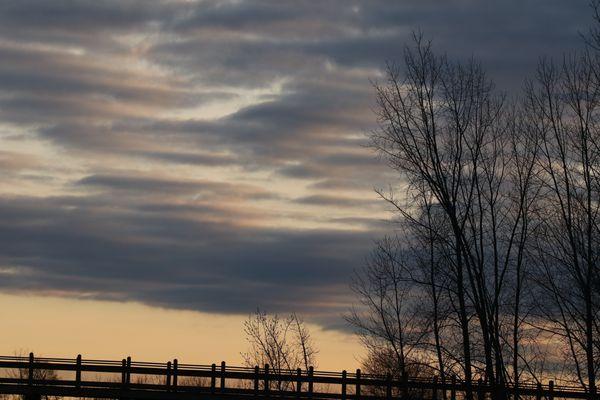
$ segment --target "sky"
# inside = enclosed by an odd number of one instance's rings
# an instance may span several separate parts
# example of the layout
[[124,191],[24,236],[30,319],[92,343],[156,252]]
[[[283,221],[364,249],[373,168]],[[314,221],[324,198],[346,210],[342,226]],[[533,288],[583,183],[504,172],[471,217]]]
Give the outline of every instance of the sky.
[[50,356],[92,355],[97,358],[120,358],[128,354],[147,361],[161,361],[178,356],[187,362],[210,363],[223,359],[239,365],[245,345],[241,322],[257,307],[272,313],[296,312],[306,318],[320,351],[318,364],[326,370],[358,367],[362,350],[342,317],[354,301],[349,285],[352,272],[361,267],[375,239],[394,232],[391,209],[375,194],[374,188],[404,187],[396,174],[368,148],[367,133],[376,127],[373,82],[381,81],[386,62],[399,61],[413,31],[419,30],[434,42],[434,47],[456,59],[478,58],[502,91],[516,96],[525,78],[534,75],[539,56],[559,57],[582,46],[580,35],[593,23],[587,0],[547,0],[261,1],[145,0],[83,1],[7,0],[0,2],[0,316],[14,326],[0,341],[0,354],[32,350]]

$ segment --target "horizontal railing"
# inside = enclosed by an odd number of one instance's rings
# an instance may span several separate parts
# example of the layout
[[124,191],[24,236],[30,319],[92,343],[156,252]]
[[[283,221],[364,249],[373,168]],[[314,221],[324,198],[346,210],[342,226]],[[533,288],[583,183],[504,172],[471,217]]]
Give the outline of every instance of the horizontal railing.
[[0,356],[0,394],[11,394],[29,396],[34,399],[45,396],[146,399],[199,399],[217,396],[237,399],[277,397],[287,399],[312,399],[319,400],[334,399],[349,400],[368,399],[379,400],[397,398],[425,398],[435,400],[447,399],[454,400],[465,398],[465,394],[470,392],[479,400],[486,399],[528,397],[537,399],[600,399],[579,387],[557,386],[550,380],[547,386],[539,383],[520,383],[517,387],[511,384],[501,387],[489,385],[482,381],[465,382],[453,376],[442,382],[438,378],[408,377],[393,380],[391,376],[362,374],[360,370],[350,373],[346,371],[338,372],[316,371],[311,367],[306,371],[274,369],[268,365],[251,368],[228,366],[224,363],[208,365],[179,364],[177,360],[161,363],[131,361],[130,357],[119,361],[84,359],[80,355],[76,359],[35,357],[32,353],[28,357]]

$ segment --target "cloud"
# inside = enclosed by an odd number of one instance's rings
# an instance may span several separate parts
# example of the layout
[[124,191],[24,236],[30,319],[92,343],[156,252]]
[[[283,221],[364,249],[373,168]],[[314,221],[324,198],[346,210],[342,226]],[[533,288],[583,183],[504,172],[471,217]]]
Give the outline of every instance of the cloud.
[[223,165],[231,165],[236,163],[236,158],[230,154],[209,153],[201,154],[203,153],[185,152],[171,152],[158,151],[152,152],[142,153],[143,156],[153,159],[161,160],[174,163],[200,165],[216,166]]
[[122,174],[117,175],[101,174],[87,176],[75,182],[75,186],[89,187],[102,189],[111,196],[128,195],[145,198],[144,202],[137,205],[152,204],[152,200],[159,198],[172,198],[182,196],[196,200],[200,198],[209,199],[223,203],[242,198],[246,200],[254,200],[277,199],[278,195],[262,187],[249,184],[204,180],[187,180],[166,176],[162,177],[152,176],[137,173],[131,174]]
[[247,313],[258,305],[277,311],[294,310],[318,314],[326,312],[333,319],[338,309],[320,310],[320,305],[338,297],[347,299],[348,293],[344,277],[360,264],[363,249],[369,247],[369,233],[320,230],[302,232],[285,229],[256,229],[212,223],[210,213],[220,212],[215,209],[195,212],[195,219],[186,218],[187,210],[182,208],[171,214],[158,207],[153,209],[133,204],[107,207],[105,202],[73,197],[38,199],[14,198],[0,200],[0,215],[5,222],[0,229],[0,238],[3,242],[2,264],[17,267],[17,272],[3,279],[2,287],[14,290],[71,293],[74,297],[83,292],[91,297],[141,301],[165,307],[192,309],[226,313]]
[[296,199],[295,201],[302,204],[313,205],[345,207],[349,207],[361,209],[366,209],[379,206],[379,202],[372,200],[348,197],[343,197],[332,195],[310,195],[312,196],[307,196]]
[[275,311],[298,310],[322,325],[341,329],[340,315],[351,300],[348,287],[349,273],[360,265],[375,238],[391,230],[385,205],[377,201],[371,189],[397,183],[398,177],[368,149],[365,134],[376,126],[372,80],[378,80],[385,61],[399,59],[413,29],[420,29],[453,58],[480,57],[500,88],[517,94],[523,78],[532,73],[539,55],[559,56],[580,46],[579,32],[592,23],[587,3],[552,0],[485,2],[472,0],[434,1],[229,1],[140,0],[68,1],[19,0],[0,3],[0,167],[4,171],[0,193],[0,269],[2,290],[53,293],[75,297],[139,301],[158,306],[224,313],[245,313],[259,305]]

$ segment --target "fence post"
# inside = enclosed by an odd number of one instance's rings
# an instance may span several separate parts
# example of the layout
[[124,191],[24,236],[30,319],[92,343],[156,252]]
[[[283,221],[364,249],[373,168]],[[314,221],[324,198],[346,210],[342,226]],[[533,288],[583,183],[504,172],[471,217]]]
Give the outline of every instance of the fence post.
[[33,352],[30,352],[29,357],[28,377],[28,385],[31,386],[33,385],[34,375],[34,356]]
[[78,354],[76,360],[76,369],[75,374],[76,372],[75,381],[75,385],[78,390],[81,386],[81,372],[82,358],[81,354]]
[[408,374],[405,372],[404,372],[401,377],[402,381],[402,398],[404,399],[408,399],[409,384],[408,379]]
[[386,398],[387,400],[391,400],[392,396],[392,378],[391,374],[388,374],[386,378]]
[[310,366],[308,372],[308,397],[311,398],[313,397],[313,378],[314,370],[313,366]]
[[[30,352],[29,356],[28,377],[28,384],[29,386],[33,386],[34,382],[34,357],[33,352]],[[33,390],[33,388],[30,388],[29,391],[24,397],[25,400],[41,400],[41,396],[39,392]]]
[[432,400],[437,400],[438,396],[438,389],[437,382],[438,378],[437,376],[433,376],[432,383]]
[[179,360],[175,359],[173,361],[172,367],[173,365],[173,380],[172,384],[173,388],[173,391],[177,391],[178,379],[178,361]]
[[265,364],[264,369],[264,388],[265,398],[269,398],[270,385],[269,380],[269,364]]
[[126,368],[126,386],[129,387],[131,380],[130,381],[131,371],[131,358],[132,357],[128,356],[126,362],[127,363]]
[[361,376],[361,371],[362,370],[358,369],[356,371],[356,381],[355,394],[355,398],[358,400],[360,399],[361,391],[361,386],[360,382]]
[[166,379],[166,383],[167,391],[171,390],[170,389],[171,383],[171,361],[168,361],[167,364]]
[[258,397],[259,391],[259,367],[257,364],[254,368],[254,396],[257,397]]
[[296,375],[297,376],[296,383],[296,397],[299,398],[301,397],[302,383],[301,376],[302,372],[300,368],[297,368]]
[[456,376],[453,374],[451,377],[451,400],[456,400]]
[[549,393],[548,400],[553,400],[554,398],[554,382],[555,381],[551,380],[549,382]]
[[345,370],[342,371],[341,386],[341,398],[342,400],[346,400],[346,385],[347,371]]
[[221,362],[220,371],[220,390],[223,391],[225,390],[225,380],[226,366],[226,362],[224,361]]
[[214,394],[216,390],[216,365],[214,362],[211,366],[211,394]]
[[536,396],[536,400],[541,400],[542,394],[542,386],[541,382],[538,382],[537,385]]
[[122,387],[125,387],[126,381],[126,372],[127,362],[125,358],[122,359],[121,379],[121,383]]

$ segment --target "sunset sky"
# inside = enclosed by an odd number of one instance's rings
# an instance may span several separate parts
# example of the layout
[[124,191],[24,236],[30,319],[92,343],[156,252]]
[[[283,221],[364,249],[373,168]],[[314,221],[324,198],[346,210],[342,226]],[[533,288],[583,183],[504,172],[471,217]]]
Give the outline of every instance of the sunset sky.
[[363,350],[342,318],[354,301],[349,286],[352,271],[361,266],[375,239],[394,232],[390,210],[372,189],[403,184],[367,147],[366,133],[375,127],[373,82],[381,78],[386,61],[399,60],[412,31],[420,29],[441,50],[459,59],[473,56],[481,60],[500,89],[516,95],[525,78],[534,74],[539,55],[557,56],[582,46],[580,35],[592,22],[587,0],[244,1],[142,0],[87,1],[5,0],[0,4],[0,313],[5,326],[0,343],[0,354],[31,350],[47,356],[88,356],[119,359],[129,354],[140,360],[163,361],[177,356],[186,362],[241,364],[240,352],[246,349],[241,323],[257,306],[268,312],[301,314],[309,324],[320,352],[319,367],[325,369],[357,368]]

